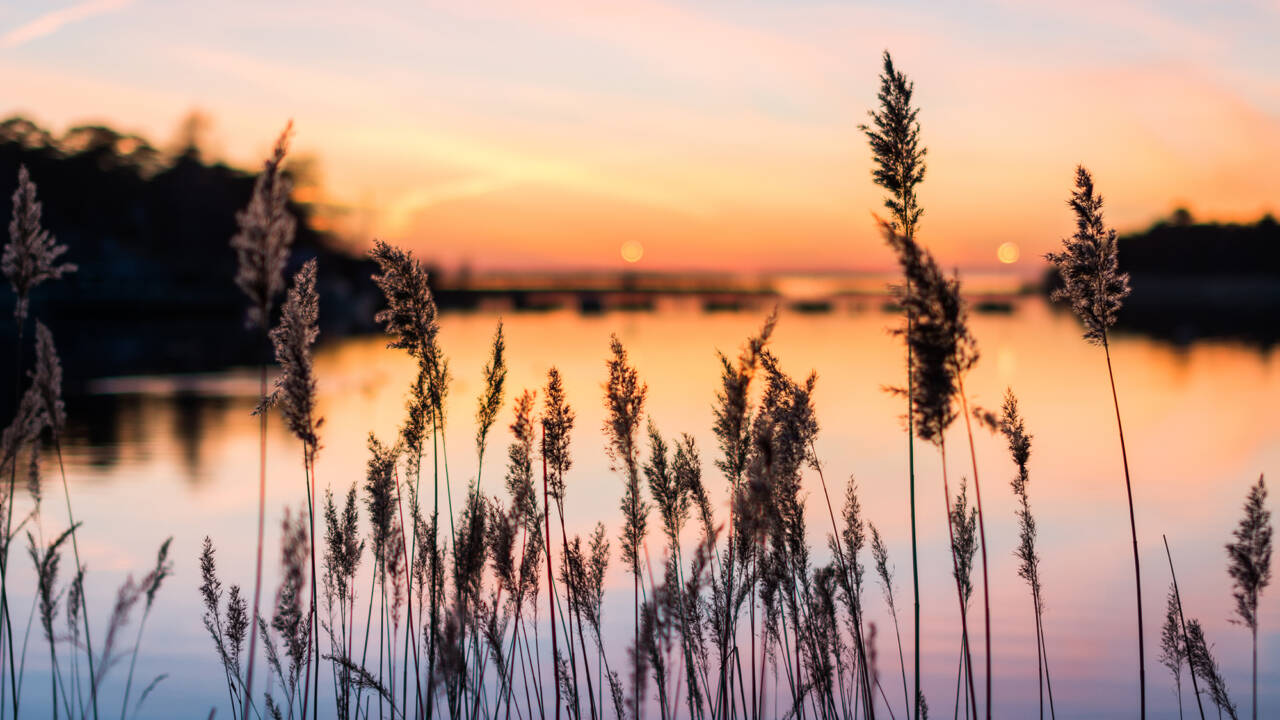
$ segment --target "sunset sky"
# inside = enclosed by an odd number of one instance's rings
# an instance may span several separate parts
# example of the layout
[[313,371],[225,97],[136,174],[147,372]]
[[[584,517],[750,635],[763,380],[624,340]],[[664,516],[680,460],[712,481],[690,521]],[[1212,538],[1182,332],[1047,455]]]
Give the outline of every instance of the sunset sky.
[[482,268],[621,268],[682,269],[881,269],[891,264],[870,216],[881,209],[865,142],[856,128],[875,101],[881,52],[887,48],[915,81],[928,157],[922,236],[946,264],[990,269],[1003,243],[1020,247],[1019,272],[1038,272],[1040,255],[1072,229],[1065,201],[1076,162],[1090,166],[1108,203],[1109,217],[1121,230],[1140,227],[1184,204],[1198,217],[1249,220],[1280,209],[1280,2],[950,2],[667,1],[415,2],[340,3],[331,1],[22,0],[0,4],[0,115],[23,114],[58,132],[81,122],[102,122],[167,144],[182,117],[197,108],[210,117],[209,150],[232,164],[254,166],[289,117],[296,123],[296,153],[316,159],[326,200],[343,209],[339,227],[364,244],[374,236],[406,243],[430,259]]

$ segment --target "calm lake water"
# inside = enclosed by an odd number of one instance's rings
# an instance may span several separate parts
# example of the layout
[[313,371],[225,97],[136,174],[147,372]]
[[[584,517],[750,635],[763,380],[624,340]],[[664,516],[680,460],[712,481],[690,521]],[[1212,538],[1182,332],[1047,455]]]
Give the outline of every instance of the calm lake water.
[[[256,525],[258,424],[249,414],[256,401],[257,375],[250,369],[201,376],[118,378],[93,383],[90,395],[70,398],[66,470],[78,519],[95,635],[103,631],[116,588],[127,576],[145,574],[161,541],[172,535],[175,574],[162,589],[146,628],[134,691],[160,673],[169,673],[143,706],[142,718],[227,716],[227,699],[221,671],[200,618],[198,554],[204,536],[213,538],[224,583],[251,586]],[[1045,590],[1047,643],[1059,718],[1135,717],[1138,704],[1132,566],[1122,467],[1102,350],[1085,344],[1075,319],[1030,298],[1015,302],[1012,312],[973,317],[982,356],[967,385],[975,405],[996,408],[1006,387],[1015,389],[1033,439],[1031,502],[1039,524]],[[1280,470],[1280,355],[1226,342],[1177,347],[1138,337],[1118,337],[1112,348],[1133,476],[1145,592],[1148,694],[1152,717],[1177,717],[1172,678],[1156,660],[1169,573],[1160,534],[1170,537],[1187,612],[1202,620],[1241,712],[1249,710],[1249,632],[1230,623],[1233,607],[1224,550],[1248,487],[1263,472],[1274,478]],[[508,401],[492,438],[481,489],[500,493],[511,398],[522,389],[542,386],[548,366],[559,366],[578,419],[566,505],[569,534],[585,533],[603,519],[617,535],[622,481],[610,471],[604,449],[602,391],[609,334],[617,332],[649,387],[648,412],[665,434],[692,433],[702,449],[705,479],[724,513],[724,484],[712,466],[716,446],[710,430],[720,348],[732,356],[765,312],[704,313],[693,302],[670,301],[653,312],[508,314],[505,318],[509,356]],[[870,303],[864,310],[782,315],[773,345],[784,367],[796,376],[818,371],[819,451],[829,482],[856,478],[867,514],[889,541],[910,661],[910,541],[902,403],[882,389],[902,382],[903,351],[886,330],[896,319]],[[371,336],[321,344],[316,361],[323,428],[317,482],[341,492],[364,478],[368,432],[390,440],[399,424],[413,368],[405,355]],[[1034,628],[1029,594],[1016,573],[1014,500],[1007,484],[1015,472],[1002,439],[981,431],[976,439],[984,492],[991,579],[996,717],[1031,717],[1037,710]],[[959,629],[937,452],[917,445],[924,688],[935,717],[950,715],[955,695]],[[453,372],[447,457],[455,499],[476,472],[473,417],[496,312],[445,314],[440,335]],[[268,549],[264,604],[275,595],[280,518],[304,498],[300,447],[273,415],[268,442]],[[1261,610],[1259,693],[1263,718],[1280,714],[1280,588],[1270,588]],[[615,553],[608,580],[604,618],[613,668],[624,668],[631,635],[631,583]],[[891,624],[873,579],[868,588],[869,619],[878,625],[880,678],[900,718],[902,691]],[[24,717],[48,715],[48,648],[36,629],[29,642]],[[825,562],[826,509],[816,475],[808,478],[808,514],[816,561]],[[66,526],[52,454],[46,456],[45,536]],[[34,583],[26,554],[15,548],[15,625],[24,625]],[[949,442],[951,482],[971,474],[961,425]],[[107,717],[119,712],[125,666],[114,668],[101,701]],[[648,551],[656,564],[662,546],[652,534]],[[1195,712],[1189,686],[1183,700]]]

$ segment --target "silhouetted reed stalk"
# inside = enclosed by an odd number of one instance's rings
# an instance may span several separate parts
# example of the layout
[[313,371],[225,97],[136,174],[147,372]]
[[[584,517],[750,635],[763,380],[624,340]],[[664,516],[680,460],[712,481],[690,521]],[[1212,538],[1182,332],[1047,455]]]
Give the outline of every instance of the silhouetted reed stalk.
[[1199,675],[1205,682],[1209,696],[1219,710],[1219,717],[1225,711],[1232,720],[1238,720],[1235,704],[1230,699],[1224,678],[1222,677],[1219,665],[1204,636],[1199,620],[1191,619],[1188,623],[1187,655],[1192,672]]
[[1239,618],[1238,622],[1250,630],[1252,644],[1251,669],[1252,719],[1257,720],[1257,645],[1259,596],[1271,580],[1272,533],[1271,512],[1266,507],[1267,492],[1264,480],[1261,475],[1256,484],[1251,487],[1244,506],[1244,514],[1234,533],[1234,541],[1226,545],[1229,561],[1228,571],[1233,581],[1233,595],[1236,602],[1236,613]]
[[[574,424],[575,416],[565,397],[561,375],[556,368],[551,368],[548,374],[542,421],[544,431],[542,452],[547,472],[550,496],[554,501],[562,533],[562,577],[568,570],[569,543],[565,525],[563,505],[566,492],[566,475],[571,466],[570,437]],[[564,677],[566,684],[571,680],[571,706],[576,718],[581,715],[578,674],[578,662],[580,654],[583,667],[589,676],[581,619],[578,609],[580,598],[576,595],[574,586],[568,582],[562,582],[565,592],[565,607],[561,609],[561,620],[565,628],[566,646],[571,674]],[[594,719],[596,713],[594,691],[589,681],[587,685],[590,711]],[[575,619],[578,623],[579,648],[574,650]],[[556,600],[555,586],[550,585],[551,597]],[[548,558],[551,551],[548,543]]]
[[550,496],[547,466],[547,424],[544,418],[542,425],[542,471],[544,498],[544,506],[543,510],[546,535],[546,562],[547,566],[549,621],[552,641],[553,675],[555,691],[555,719],[560,720],[560,710],[561,689],[558,647],[555,619],[555,588],[552,564],[550,515]]
[[896,252],[908,282],[894,293],[914,322],[894,332],[904,336],[911,351],[910,385],[907,391],[912,397],[913,426],[917,437],[936,446],[939,451],[948,524],[961,618],[967,668],[971,666],[966,606],[959,577],[960,567],[954,549],[956,534],[950,511],[951,497],[947,475],[945,432],[957,417],[955,398],[959,393],[958,380],[977,360],[976,345],[967,327],[965,308],[959,294],[959,281],[942,273],[931,253],[899,233],[890,222],[881,221],[881,228],[889,244]]
[[[966,484],[962,477],[960,490],[952,506],[948,509],[950,525],[955,529],[952,535],[952,552],[957,564],[956,579],[960,586],[963,599],[962,613],[966,613],[974,590],[972,579],[973,561],[978,549],[977,535],[977,508],[970,508],[967,503]],[[956,706],[958,714],[962,678],[968,677],[967,697],[965,712],[968,718],[971,704],[976,719],[976,694],[973,689],[973,678],[969,638],[966,632],[962,637],[956,693]]]
[[[50,431],[56,454],[70,530],[70,537],[77,573],[84,567],[78,548],[77,530],[79,526],[74,517],[61,446],[61,435],[66,423],[66,413],[61,391],[62,383],[62,370],[51,333],[45,325],[36,321],[36,356],[34,369],[31,373],[32,389],[36,392],[43,410],[46,426]],[[97,686],[91,636],[88,623],[88,612],[84,594],[78,595],[81,606],[80,616],[85,632],[85,645],[89,668],[91,705],[94,717],[98,715]]]
[[[958,356],[957,362],[962,365],[956,372],[957,391],[961,404],[961,415],[964,419],[972,466],[980,552],[982,560],[984,627],[985,690],[987,720],[992,717],[992,680],[991,629],[989,579],[984,523],[978,469],[970,415],[963,379],[966,369],[965,365],[971,366],[976,360],[976,350],[970,356],[962,357],[966,352],[962,349]],[[960,315],[963,322],[963,308]],[[960,298],[957,290],[956,299]]]
[[1020,505],[1016,511],[1020,531],[1019,544],[1014,553],[1020,562],[1018,573],[1028,584],[1032,596],[1036,630],[1040,701],[1040,714],[1043,718],[1044,702],[1044,688],[1047,684],[1051,717],[1056,718],[1043,624],[1043,606],[1039,567],[1040,559],[1036,548],[1037,526],[1029,506],[1028,487],[1030,479],[1028,467],[1032,436],[1025,432],[1025,423],[1019,413],[1017,401],[1011,389],[1007,389],[997,426],[1007,441],[1011,456],[1018,470],[1010,484]]
[[[627,364],[627,355],[616,335],[611,338],[611,357],[606,363],[608,374],[605,387],[605,402],[606,417],[603,429],[607,440],[606,450],[614,470],[624,472],[624,494],[621,502],[624,524],[621,546],[622,557],[633,575],[634,645],[638,652],[640,647],[641,609],[640,605],[641,577],[640,549],[647,531],[647,506],[640,492],[640,472],[636,439],[647,388],[639,379],[635,368]],[[634,687],[633,712],[637,720],[642,716],[642,695],[638,681]]]
[[[892,194],[883,201],[893,218],[893,227],[907,246],[914,246],[916,229],[922,209],[918,206],[915,188],[923,179],[926,168],[923,160],[927,151],[920,143],[920,125],[918,121],[918,108],[912,106],[913,83],[901,72],[896,69],[889,53],[885,51],[878,95],[879,109],[868,112],[873,124],[858,126],[869,140],[876,168],[873,172],[874,181]],[[912,567],[914,610],[914,674],[916,706],[914,712],[915,720],[921,719],[920,660],[920,602],[915,500],[913,380],[910,369],[913,363],[912,350],[908,344],[906,361],[908,369],[907,405],[908,471],[912,540]],[[909,307],[906,313],[908,334],[912,332],[915,320]],[[907,293],[911,291],[910,277],[905,280]]]
[[[238,232],[230,241],[238,260],[236,283],[249,299],[247,327],[261,329],[265,342],[275,299],[284,288],[283,274],[296,228],[295,220],[286,208],[293,184],[283,175],[282,167],[292,126],[291,121],[279,137],[256,182],[248,206],[236,216]],[[260,367],[259,446],[259,502],[257,556],[246,677],[246,697],[252,698],[252,691],[258,629],[265,519],[267,403],[267,369],[265,358]],[[248,720],[248,703],[242,709],[243,720]]]
[[1204,720],[1205,715],[1195,669],[1190,663],[1189,647],[1191,642],[1186,618],[1183,609],[1167,537],[1162,535],[1171,574],[1171,587],[1177,613],[1177,620],[1181,628],[1181,658],[1188,663],[1193,689],[1201,719]]
[[884,597],[894,623],[895,633],[897,642],[904,697],[904,711],[910,715],[912,705],[909,699],[904,658],[893,587],[892,569],[889,564],[888,551],[880,534],[874,524],[869,524],[872,538],[872,552],[878,574],[881,580]]
[[[161,546],[157,554],[156,564],[152,570],[143,580],[139,586],[146,599],[143,616],[139,624],[138,630],[131,656],[129,669],[122,703],[121,720],[125,720],[132,682],[144,630],[154,603],[155,597],[164,579],[173,573],[172,563],[168,559],[168,552],[173,538],[169,538]],[[145,699],[146,692],[142,695]]]
[[[78,269],[74,264],[57,262],[66,251],[42,225],[42,203],[37,200],[37,188],[25,166],[19,166],[17,186],[12,196],[12,214],[8,229],[9,238],[0,257],[0,268],[14,291],[15,352],[14,400],[19,403],[24,399],[22,390],[24,333],[31,291],[44,281],[57,279]],[[19,690],[13,646],[13,630],[8,599],[8,562],[10,545],[13,537],[12,520],[16,483],[17,455],[22,444],[28,444],[35,450],[43,423],[31,413],[24,420],[20,411],[6,442],[4,462],[10,464],[7,503],[4,522],[3,551],[0,558],[0,641],[7,639],[9,682],[14,718],[19,714]]]
[[1105,227],[1103,219],[1103,197],[1095,194],[1092,176],[1082,165],[1076,169],[1076,189],[1068,203],[1076,217],[1077,229],[1073,236],[1064,240],[1064,252],[1048,254],[1044,257],[1054,264],[1064,285],[1054,290],[1051,296],[1054,301],[1066,300],[1085,325],[1084,337],[1089,343],[1102,346],[1105,354],[1122,456],[1131,529],[1135,575],[1140,693],[1140,717],[1145,719],[1145,653],[1140,565],[1131,480],[1108,340],[1108,331],[1114,324],[1123,301],[1130,291],[1128,274],[1119,271],[1116,230]]
[[1161,652],[1158,660],[1169,669],[1175,680],[1175,694],[1178,700],[1179,720],[1183,720],[1183,711],[1181,677],[1181,669],[1187,658],[1183,632],[1180,628],[1177,592],[1171,584],[1166,603],[1166,614],[1161,633]]
[[279,324],[268,334],[274,347],[275,358],[281,369],[272,398],[280,407],[286,426],[303,445],[304,483],[308,515],[308,545],[310,549],[310,604],[308,615],[311,632],[308,641],[311,645],[304,668],[305,675],[302,702],[302,716],[305,720],[309,706],[314,715],[318,710],[320,643],[317,607],[317,576],[315,556],[315,485],[314,464],[319,445],[317,430],[323,420],[315,416],[316,381],[313,370],[313,347],[318,335],[318,296],[316,290],[316,261],[310,259],[298,272],[282,306]]
[[[418,486],[421,475],[421,460],[427,427],[431,427],[433,450],[433,503],[428,544],[435,548],[439,514],[439,452],[435,442],[443,427],[443,402],[447,391],[448,371],[437,341],[438,330],[437,311],[425,268],[410,253],[376,240],[371,256],[380,272],[372,278],[383,294],[388,306],[376,314],[375,319],[392,338],[386,347],[406,350],[417,363],[417,375],[411,391],[407,419],[401,430],[401,437],[409,453],[410,470],[414,483],[411,495],[415,508],[419,497]],[[440,598],[433,581],[429,594],[429,621],[426,704],[427,718],[432,717],[434,709],[435,668]],[[406,659],[412,648],[415,680],[421,676],[417,645],[413,640],[414,623],[410,620],[406,625],[405,647]],[[430,575],[433,579],[440,574],[436,551],[432,549]],[[413,537],[419,537],[418,513],[414,512]],[[418,543],[414,542],[414,556],[407,559],[408,569],[414,566]],[[412,579],[410,575],[406,590],[412,596]],[[450,528],[453,524],[450,500]]]

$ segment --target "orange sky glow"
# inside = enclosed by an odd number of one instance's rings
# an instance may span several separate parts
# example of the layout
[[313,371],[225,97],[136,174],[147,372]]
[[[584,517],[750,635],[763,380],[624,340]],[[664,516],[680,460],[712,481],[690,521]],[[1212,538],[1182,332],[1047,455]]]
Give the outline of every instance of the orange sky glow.
[[887,47],[916,83],[929,170],[922,188],[923,236],[945,264],[984,269],[1001,265],[1031,275],[1072,223],[1064,205],[1076,162],[1093,169],[1113,222],[1122,230],[1140,228],[1183,204],[1205,219],[1250,220],[1280,207],[1280,58],[1269,45],[1280,18],[1277,4],[1230,2],[1209,8],[1191,3],[960,3],[940,9],[928,3],[728,2],[378,2],[358,8],[337,1],[199,4],[151,0],[61,0],[5,4],[0,13],[0,116],[21,113],[57,131],[84,122],[103,122],[165,143],[185,114],[196,108],[213,119],[207,146],[214,158],[254,166],[289,117],[296,123],[296,154],[313,159],[331,225],[360,246],[376,237],[407,244],[431,260],[483,269],[881,270],[893,262],[874,230],[882,192],[871,183],[869,151],[856,126],[875,101],[880,52]]

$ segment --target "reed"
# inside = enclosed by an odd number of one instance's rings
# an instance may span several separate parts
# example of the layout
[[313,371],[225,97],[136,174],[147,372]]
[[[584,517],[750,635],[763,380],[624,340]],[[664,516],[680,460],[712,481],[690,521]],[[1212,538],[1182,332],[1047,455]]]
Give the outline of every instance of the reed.
[[1173,594],[1173,599],[1176,606],[1178,624],[1182,627],[1181,647],[1183,659],[1187,662],[1194,695],[1201,720],[1205,719],[1205,715],[1195,667],[1190,664],[1190,634],[1185,614],[1183,609],[1169,544],[1166,536],[1161,536],[1165,547],[1171,575],[1171,587]]
[[909,699],[902,644],[894,592],[893,569],[889,561],[888,551],[881,535],[874,524],[869,523],[871,535],[871,550],[877,573],[880,579],[884,599],[893,620],[898,650],[904,697],[904,711],[910,714],[912,705]]
[[1192,672],[1205,682],[1208,694],[1220,713],[1224,712],[1233,720],[1238,720],[1237,707],[1230,698],[1225,681],[1221,674],[1220,668],[1205,638],[1200,622],[1190,618],[1187,622],[1187,656]]
[[[8,229],[10,238],[0,253],[0,267],[15,295],[14,316],[16,341],[14,345],[15,358],[14,397],[19,400],[18,412],[5,436],[3,461],[0,465],[0,473],[7,468],[9,477],[4,516],[3,548],[0,552],[0,645],[7,644],[8,686],[11,690],[11,705],[16,719],[19,707],[19,690],[14,653],[13,628],[8,599],[8,557],[13,536],[13,509],[16,485],[17,455],[23,445],[30,447],[32,468],[38,469],[38,442],[44,423],[37,418],[36,397],[27,398],[22,390],[23,366],[23,343],[32,289],[46,281],[58,279],[77,270],[76,265],[58,260],[67,250],[42,225],[43,204],[37,199],[37,188],[24,164],[19,167],[16,188],[11,199],[12,214]],[[0,677],[3,677],[4,662],[0,658]],[[0,697],[5,684],[0,683]]]
[[304,477],[310,553],[310,603],[308,613],[309,634],[302,703],[302,718],[306,717],[309,703],[314,717],[318,709],[320,646],[318,615],[315,528],[315,459],[319,448],[318,429],[323,420],[315,415],[316,382],[313,370],[313,347],[318,335],[318,296],[316,290],[316,260],[308,260],[297,273],[281,309],[279,324],[269,332],[280,371],[272,398],[279,405],[286,426],[302,444]]
[[[729,671],[729,643],[736,638],[736,625],[741,602],[750,597],[751,674],[753,718],[760,712],[755,671],[755,615],[756,599],[754,582],[741,584],[745,592],[740,592],[734,576],[738,566],[754,575],[757,568],[755,555],[748,552],[753,529],[742,527],[745,517],[735,511],[747,490],[744,484],[750,448],[749,432],[753,417],[751,395],[752,382],[759,366],[761,356],[773,332],[778,317],[776,307],[757,334],[748,339],[735,362],[722,353],[716,352],[721,368],[721,380],[715,396],[713,429],[722,456],[714,462],[728,482],[730,502],[729,532],[726,555],[719,584],[713,577],[712,621],[717,640],[716,648],[720,669],[716,702],[721,710],[728,705],[732,696],[733,675]],[[761,679],[759,693],[765,691]],[[762,659],[760,673],[765,670]]]
[[1171,583],[1167,598],[1165,619],[1161,633],[1161,651],[1158,659],[1170,672],[1174,679],[1174,692],[1178,702],[1179,720],[1183,719],[1182,690],[1182,667],[1187,661],[1186,645],[1180,626],[1178,596]]
[[[952,554],[957,563],[954,573],[955,580],[961,588],[963,609],[967,612],[974,590],[972,575],[978,544],[977,510],[968,505],[965,481],[962,477],[959,491],[949,511],[949,518],[953,532],[952,541]],[[967,676],[971,684],[966,688],[965,717],[969,717],[971,704],[976,717],[976,699],[970,689],[972,685],[972,667],[969,648],[969,637],[962,632],[956,688],[956,707],[958,711],[963,677]]]
[[[875,183],[891,193],[883,201],[891,215],[895,235],[902,238],[906,247],[914,246],[917,227],[922,210],[917,199],[916,188],[924,178],[926,169],[924,160],[927,150],[921,143],[919,109],[911,103],[915,85],[895,65],[887,49],[883,54],[883,65],[878,96],[879,108],[868,112],[872,124],[858,126],[869,141],[875,166],[872,175]],[[913,362],[912,351],[908,345],[906,363],[908,367],[907,403],[908,475],[912,539],[914,678],[916,703],[914,719],[921,720],[920,655],[920,604],[918,549],[916,525],[914,438],[912,423],[914,416],[912,405],[914,398],[910,368]],[[908,308],[906,314],[908,334],[912,331],[915,319]],[[906,284],[909,293],[911,280],[907,277]]]
[[[1039,684],[1041,689],[1047,685],[1051,718],[1056,718],[1043,624],[1043,596],[1041,583],[1040,558],[1036,547],[1037,525],[1030,507],[1028,488],[1030,477],[1028,466],[1030,457],[1032,436],[1026,433],[1025,423],[1018,410],[1018,402],[1011,389],[1007,388],[997,426],[1006,439],[1012,460],[1017,468],[1017,473],[1011,482],[1011,487],[1018,502],[1016,511],[1019,527],[1019,542],[1014,552],[1019,561],[1018,574],[1028,585],[1032,596],[1036,635]],[[1044,715],[1044,693],[1040,689],[1040,716]]]
[[[911,397],[909,423],[918,438],[938,448],[942,473],[944,497],[961,620],[965,667],[972,667],[968,638],[967,605],[960,580],[960,559],[955,555],[956,531],[952,518],[946,456],[946,431],[961,413],[957,407],[957,398],[963,395],[959,379],[977,360],[976,344],[968,329],[965,306],[960,297],[959,281],[944,274],[929,251],[900,234],[891,222],[881,221],[882,232],[897,254],[907,282],[894,289],[896,297],[911,319],[906,328],[895,329],[895,333],[905,337],[910,359],[908,388],[893,390]],[[969,674],[970,692],[977,712],[973,676]],[[989,618],[989,599],[984,593],[984,607]]]
[[[614,334],[610,344],[611,355],[606,364],[608,376],[605,386],[605,398],[606,418],[603,429],[607,440],[606,449],[614,471],[624,473],[624,493],[621,502],[624,528],[621,540],[621,555],[633,578],[634,642],[636,647],[640,648],[641,612],[641,565],[640,552],[647,530],[648,506],[640,492],[640,471],[636,438],[648,386],[640,381],[636,369],[628,363],[628,357],[620,340]],[[637,719],[643,715],[640,687],[636,682],[633,694],[633,713]]]
[[1225,545],[1229,559],[1228,572],[1232,579],[1238,622],[1250,630],[1252,644],[1251,681],[1252,697],[1251,708],[1253,720],[1258,718],[1257,697],[1257,646],[1259,597],[1271,580],[1272,535],[1271,512],[1266,506],[1267,492],[1264,479],[1262,475],[1251,488],[1244,504],[1244,514],[1234,532],[1234,541]]
[[[238,267],[235,282],[249,300],[245,326],[262,331],[265,343],[275,299],[285,289],[283,276],[296,228],[296,221],[286,208],[293,185],[282,169],[292,129],[291,121],[281,134],[255,183],[249,203],[236,217],[238,231],[229,242],[237,255]],[[249,637],[248,660],[246,675],[246,697],[252,697],[261,592],[261,578],[265,523],[266,456],[267,414],[264,409],[268,403],[266,359],[260,366],[259,447],[259,500],[257,554]],[[249,704],[242,707],[242,720],[248,720]]]
[[1077,228],[1072,237],[1064,239],[1064,251],[1045,255],[1057,270],[1064,285],[1051,293],[1052,300],[1067,302],[1085,326],[1084,340],[1104,349],[1116,418],[1124,472],[1132,537],[1137,618],[1140,718],[1146,718],[1145,649],[1141,592],[1141,572],[1131,479],[1109,347],[1108,332],[1115,323],[1124,299],[1130,293],[1129,276],[1119,270],[1117,232],[1105,226],[1103,215],[1103,197],[1095,192],[1092,175],[1082,166],[1077,166],[1075,180],[1076,188],[1068,202],[1076,219]]

